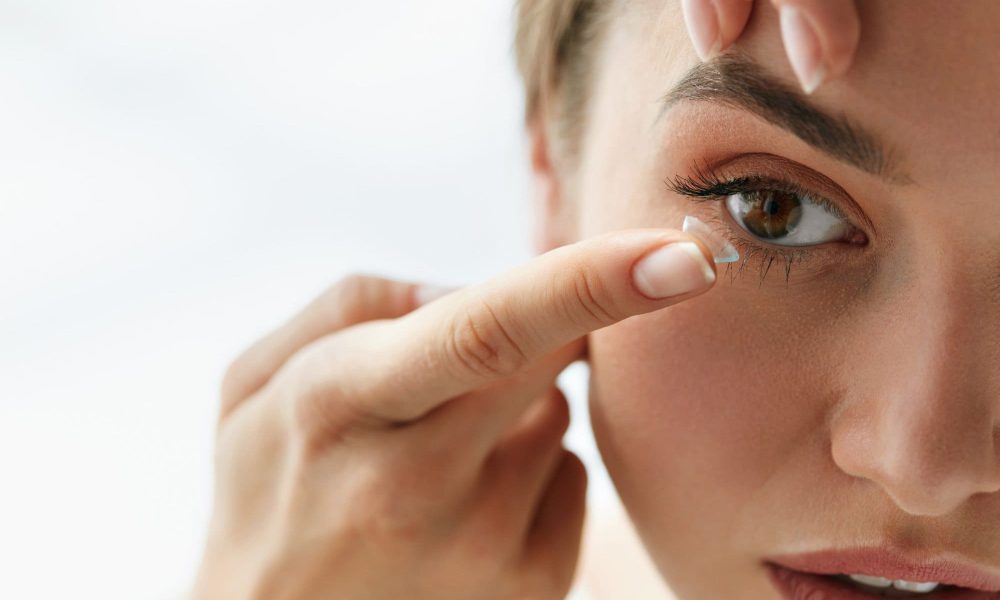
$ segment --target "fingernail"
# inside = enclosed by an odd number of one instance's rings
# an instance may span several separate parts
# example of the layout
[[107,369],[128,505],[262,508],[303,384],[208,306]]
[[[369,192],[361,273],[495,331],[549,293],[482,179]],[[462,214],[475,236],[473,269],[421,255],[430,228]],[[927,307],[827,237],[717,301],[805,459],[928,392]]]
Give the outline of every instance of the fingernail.
[[414,300],[417,306],[422,306],[435,300],[453,291],[458,288],[433,285],[420,285],[414,289]]
[[722,41],[718,17],[713,3],[709,0],[683,0],[683,12],[686,25],[697,54],[702,61],[709,60],[721,52]]
[[780,23],[783,41],[793,70],[806,94],[810,94],[824,81],[826,74],[826,68],[823,59],[821,46],[817,34],[799,9],[788,4],[783,4],[780,9]]
[[652,299],[662,299],[703,289],[715,281],[715,272],[695,242],[675,242],[651,252],[637,263],[633,272],[633,281],[641,293]]

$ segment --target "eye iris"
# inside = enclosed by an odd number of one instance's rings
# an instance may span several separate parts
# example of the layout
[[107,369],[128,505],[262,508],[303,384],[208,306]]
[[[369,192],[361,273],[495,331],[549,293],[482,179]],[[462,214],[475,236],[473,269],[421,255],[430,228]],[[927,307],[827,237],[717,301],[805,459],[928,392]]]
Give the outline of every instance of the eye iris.
[[798,225],[802,216],[802,202],[795,193],[772,190],[762,190],[739,194],[743,223],[750,232],[763,238],[774,239],[790,235]]

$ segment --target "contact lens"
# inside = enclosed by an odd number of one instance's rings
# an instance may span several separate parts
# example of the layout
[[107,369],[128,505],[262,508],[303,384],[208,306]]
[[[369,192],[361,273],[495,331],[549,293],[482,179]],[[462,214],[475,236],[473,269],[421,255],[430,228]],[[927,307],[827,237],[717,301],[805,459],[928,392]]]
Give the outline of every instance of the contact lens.
[[735,247],[729,242],[717,234],[706,224],[695,217],[688,215],[683,220],[682,231],[698,239],[705,244],[712,254],[715,263],[725,263],[734,262],[739,259],[739,254]]

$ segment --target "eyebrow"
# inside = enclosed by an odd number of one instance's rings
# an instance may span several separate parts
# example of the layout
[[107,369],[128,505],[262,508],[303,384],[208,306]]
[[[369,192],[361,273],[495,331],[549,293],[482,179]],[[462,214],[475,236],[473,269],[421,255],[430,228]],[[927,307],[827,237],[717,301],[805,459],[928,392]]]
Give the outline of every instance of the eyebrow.
[[830,115],[814,107],[801,93],[769,74],[745,55],[735,53],[722,55],[708,62],[697,65],[664,96],[660,116],[677,103],[683,101],[714,101],[746,110],[783,129],[834,158],[895,183],[910,182],[908,177],[896,175],[886,151],[872,134],[853,124],[843,115]]

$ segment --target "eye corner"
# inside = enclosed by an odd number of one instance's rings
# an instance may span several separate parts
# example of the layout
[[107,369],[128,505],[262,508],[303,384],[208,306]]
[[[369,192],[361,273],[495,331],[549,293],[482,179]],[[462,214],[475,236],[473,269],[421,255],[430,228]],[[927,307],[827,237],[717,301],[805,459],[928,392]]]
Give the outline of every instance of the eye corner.
[[870,238],[866,232],[856,226],[852,226],[852,230],[848,238],[844,240],[844,243],[861,247],[867,247],[870,243]]

